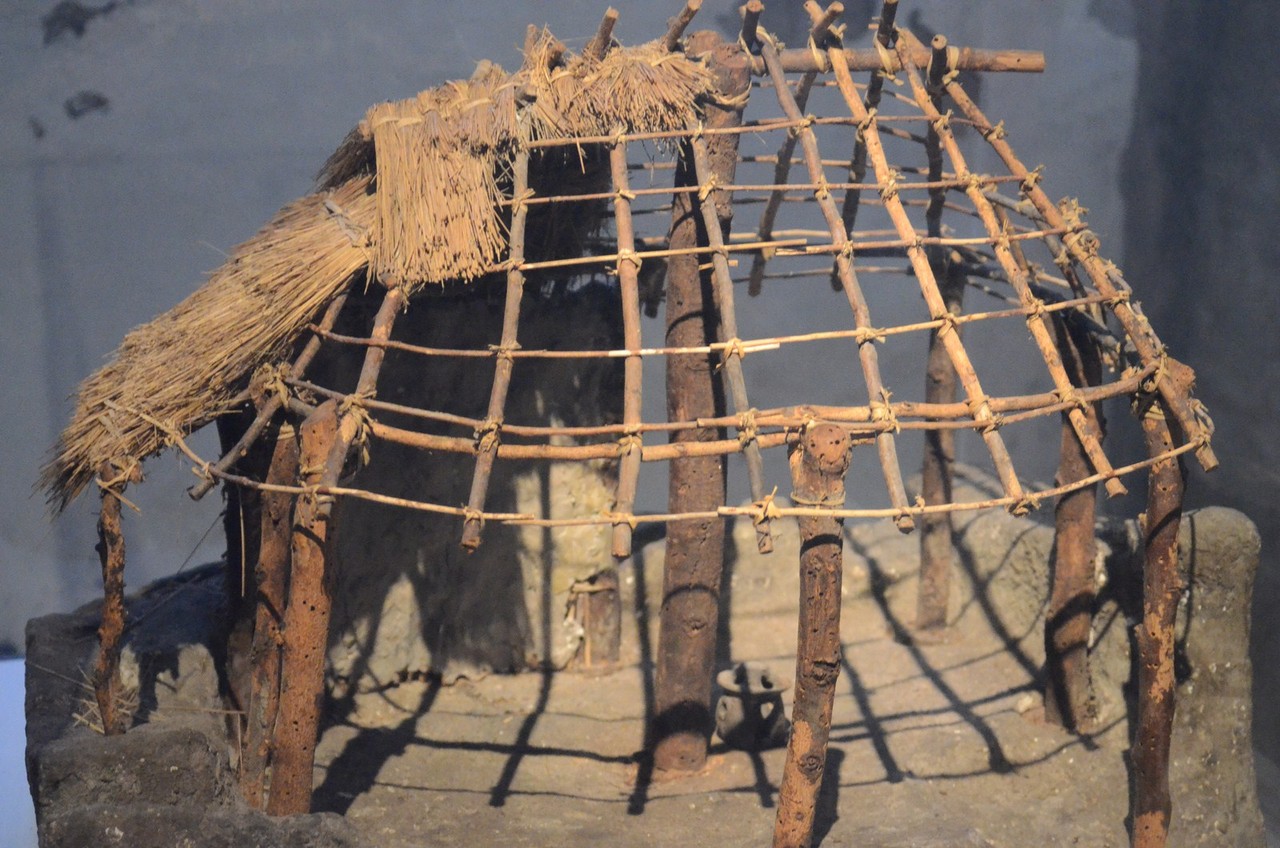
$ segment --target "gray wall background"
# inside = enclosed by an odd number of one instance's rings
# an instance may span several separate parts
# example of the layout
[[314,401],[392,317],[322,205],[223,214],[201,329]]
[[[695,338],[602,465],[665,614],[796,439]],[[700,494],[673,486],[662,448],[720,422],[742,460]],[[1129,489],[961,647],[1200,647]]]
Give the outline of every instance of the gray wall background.
[[[84,498],[54,522],[30,488],[40,463],[70,411],[69,395],[133,327],[180,300],[281,205],[310,189],[313,172],[369,105],[467,74],[481,57],[515,67],[527,22],[543,23],[577,49],[593,32],[605,5],[595,0],[438,0],[432,3],[275,0],[128,0],[87,4],[0,0],[0,481],[0,575],[0,645],[19,650],[26,618],[77,605],[98,592],[93,498]],[[1258,589],[1255,641],[1259,698],[1255,738],[1274,760],[1280,750],[1275,699],[1280,693],[1280,628],[1267,613],[1280,598],[1280,579],[1268,561],[1280,540],[1277,297],[1270,284],[1275,261],[1280,58],[1257,34],[1278,31],[1280,4],[1259,0],[1228,4],[1142,0],[903,0],[903,11],[962,45],[1044,49],[1050,69],[1044,77],[993,75],[982,83],[982,106],[1005,123],[1022,158],[1046,164],[1050,194],[1080,196],[1109,256],[1119,258],[1172,353],[1198,367],[1203,395],[1219,425],[1216,446],[1225,466],[1214,475],[1192,474],[1193,499],[1243,508],[1262,526],[1265,556]],[[221,554],[217,497],[195,505],[180,493],[192,477],[173,456],[151,460],[148,484],[135,489],[147,531],[129,536],[129,581],[134,585]],[[658,35],[679,2],[626,3],[616,35],[629,44]],[[802,43],[799,3],[773,1],[765,21],[793,43]],[[732,22],[735,3],[708,0],[698,25]],[[846,2],[852,40],[878,2]],[[77,96],[100,107],[74,118],[67,103]],[[1015,391],[1021,378],[1014,366],[1004,388]]]

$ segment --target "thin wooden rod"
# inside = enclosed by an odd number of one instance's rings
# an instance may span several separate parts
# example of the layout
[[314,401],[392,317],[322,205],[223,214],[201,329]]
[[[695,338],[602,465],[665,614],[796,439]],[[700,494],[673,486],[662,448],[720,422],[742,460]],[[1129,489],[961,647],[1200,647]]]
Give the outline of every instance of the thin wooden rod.
[[[961,70],[988,72],[1007,72],[1040,73],[1045,70],[1045,57],[1042,51],[1014,50],[989,50],[965,47],[959,49],[955,67]],[[891,61],[886,65],[879,52],[873,49],[843,50],[847,70],[854,72],[885,70],[893,74],[900,70],[900,63]],[[800,48],[780,51],[780,64],[785,72],[803,72],[811,70],[826,70],[826,63],[818,61],[809,49]],[[926,51],[912,51],[912,59],[919,67],[927,64],[929,56]],[[752,69],[755,74],[767,74],[767,66],[758,58],[753,58]]]
[[[367,415],[363,406],[363,400],[374,397],[378,377],[385,357],[386,347],[371,346],[367,348],[355,391],[342,402],[337,414],[337,434],[325,462],[319,484],[330,486],[336,485],[353,444],[366,438]],[[396,318],[403,309],[407,299],[403,289],[398,287],[388,290],[374,319],[370,337],[376,340],[385,340],[389,338]],[[332,507],[331,501],[317,506],[317,520],[327,520]]]
[[[278,394],[272,394],[258,411],[254,420],[234,446],[217,461],[218,470],[226,471],[243,458],[281,407],[282,399]],[[289,377],[300,380],[320,349],[323,335],[314,332],[290,368]],[[318,326],[326,332],[333,327],[350,294],[348,290],[340,293],[328,305]],[[214,478],[206,478],[188,489],[188,495],[194,500],[199,500],[215,486]]]
[[[858,341],[858,354],[869,399],[873,409],[880,409],[886,421],[890,413],[889,394],[882,380],[873,335],[866,334],[872,327],[869,309],[854,270],[849,239],[838,210],[828,191],[820,190],[815,194],[831,235],[840,282],[852,310],[856,329],[865,333]],[[886,429],[876,435],[877,451],[891,503],[902,511],[896,522],[900,530],[907,533],[914,528],[914,522],[907,510],[908,502],[896,451],[896,442],[892,432]],[[816,136],[810,127],[802,126],[798,133],[811,180],[820,184],[824,179]],[[771,41],[762,46],[761,54],[776,84],[784,78],[776,49]],[[775,86],[779,103],[785,114],[794,119],[802,113],[787,87],[779,84]],[[840,47],[830,48],[834,64],[841,62]]]
[[[628,258],[619,261],[617,268],[619,281],[624,340],[629,353],[624,364],[623,419],[624,430],[618,480],[615,512],[631,513],[634,508],[643,444],[640,428],[642,413],[643,360],[638,352],[642,344],[638,278],[640,261]],[[629,257],[635,253],[635,240],[632,220],[626,145],[618,144],[609,151],[612,179],[616,192],[614,203],[618,254]],[[632,529],[630,523],[620,522],[613,527],[612,553],[615,558],[623,559],[631,555]]]
[[821,46],[830,34],[832,26],[844,12],[844,5],[839,2],[832,2],[825,10],[814,0],[806,0],[804,7],[811,20],[811,29],[809,35],[810,43],[816,46]]
[[[980,431],[1006,495],[1016,503],[1015,511],[1022,512],[1028,507],[1020,502],[1024,494],[1015,472],[1005,444],[998,431],[999,424],[990,410],[989,401],[955,327],[943,327],[939,333],[971,406],[974,420],[984,424]],[[885,208],[904,239],[912,239],[916,243],[906,249],[932,317],[949,323],[954,321],[940,290],[923,247],[914,236],[913,226],[896,192],[890,187],[880,189]],[[868,156],[879,182],[889,185],[892,181],[892,173],[885,154],[875,115],[869,113],[855,89],[845,62],[843,48],[830,48],[829,52],[835,76],[842,94],[866,141]]]
[[663,47],[666,51],[671,52],[676,50],[686,29],[701,8],[703,0],[686,0],[685,5],[679,14],[668,22],[668,29],[662,40]]
[[[775,158],[774,181],[776,187],[769,195],[757,229],[761,240],[773,238],[773,227],[786,190],[797,137],[796,133],[789,133],[785,137]],[[772,251],[762,251],[754,255],[748,279],[748,293],[752,298],[760,294],[766,266]],[[803,74],[794,96],[800,111],[804,110],[817,74],[815,70]]]
[[1169,782],[1170,748],[1175,707],[1175,624],[1179,602],[1184,588],[1178,572],[1178,535],[1185,491],[1185,476],[1181,461],[1171,456],[1174,442],[1166,404],[1155,403],[1142,418],[1142,427],[1150,456],[1161,458],[1151,466],[1147,507],[1142,525],[1144,544],[1143,589],[1143,617],[1137,628],[1138,707],[1132,754],[1134,772],[1131,845],[1135,848],[1165,848],[1172,810]]
[[123,687],[119,670],[126,616],[124,574],[126,554],[121,511],[122,493],[128,482],[137,479],[137,472],[123,472],[110,462],[104,462],[98,469],[97,483],[101,492],[101,504],[97,525],[99,541],[97,546],[100,559],[103,584],[103,602],[98,634],[99,651],[94,666],[93,687],[103,733],[108,736],[123,734],[131,717],[123,712]]
[[[1160,359],[1165,349],[1147,319],[1129,300],[1131,290],[1115,268],[1102,260],[1096,249],[1096,239],[1081,225],[1069,228],[1069,235],[1064,242],[1072,258],[1083,266],[1098,291],[1111,298],[1111,308],[1144,363]],[[1055,228],[1068,226],[1064,214],[1047,196],[1032,173],[1017,157],[1004,137],[1003,128],[992,124],[962,88],[953,81],[946,85],[947,93],[966,116],[980,127],[980,131],[1012,174],[1022,179],[1023,193],[1048,223]],[[1206,472],[1217,468],[1218,461],[1209,441],[1210,433],[1197,414],[1190,397],[1166,378],[1158,381],[1158,389],[1183,433],[1197,444],[1197,459]]]
[[[934,104],[906,47],[913,37],[907,33],[899,47],[899,55],[919,107],[935,121],[934,127],[958,177],[973,180],[967,192],[989,235],[996,239],[994,253],[1027,313],[1027,325],[1033,340],[1041,355],[1055,387],[1064,399],[1075,397],[1076,389],[1065,369],[1055,341],[1050,316],[1043,313],[1044,303],[1031,291],[1026,272],[1015,259],[1010,243],[1003,239],[1003,231],[991,203],[983,193],[979,176],[970,172],[966,161],[945,119]],[[1067,414],[1093,467],[1100,473],[1106,474],[1110,469],[1110,463],[1100,445],[1101,433],[1091,407],[1082,404]],[[1107,493],[1114,497],[1127,492],[1121,480],[1111,477],[1106,482]]]
[[[185,441],[180,432],[175,430],[166,433],[180,452],[198,466],[197,474],[205,469],[227,482],[261,491],[325,497],[344,497],[423,512],[465,517],[466,507],[447,506],[385,495],[361,489],[339,486],[283,486],[266,484],[241,475],[215,472]],[[1102,482],[1102,475],[1094,474],[1080,481],[1037,491],[1018,499],[1005,497],[937,506],[911,506],[911,515],[918,516],[940,512],[961,512],[1027,505],[1033,508],[1042,500],[1056,497]],[[483,520],[509,523],[518,526],[559,527],[613,525],[620,517],[610,514],[562,519],[543,519],[532,515],[515,513],[484,513]],[[660,514],[637,514],[621,518],[637,524],[703,520],[709,517],[760,517],[764,506],[755,504],[745,507],[720,507],[715,511],[695,511]],[[1198,440],[1192,440],[1159,456],[1114,469],[1114,475],[1125,476],[1150,467],[1158,461],[1182,456],[1200,447]],[[831,514],[841,517],[862,519],[895,518],[901,513],[893,508],[839,510]],[[779,507],[775,506],[771,512],[775,517],[810,515],[814,512],[803,508]],[[763,447],[786,443],[795,433],[763,435],[760,440]],[[725,440],[723,453],[740,451],[738,440]],[[804,425],[824,422],[814,416],[805,420]],[[152,423],[162,426],[157,418]]]
[[750,0],[739,9],[742,18],[742,24],[740,36],[741,43],[745,45],[748,50],[754,50],[758,42],[758,30],[760,18],[764,10],[764,4],[759,0]]
[[[762,457],[756,439],[754,412],[750,405],[743,370],[732,282],[722,228],[724,215],[717,211],[719,197],[713,189],[698,203],[707,235],[708,246],[712,248],[712,277],[716,311],[719,317],[719,342],[728,346],[721,350],[721,361],[734,410],[741,418],[737,424],[738,438],[743,441],[750,492],[753,501],[762,501],[766,494]],[[705,140],[695,137],[691,143],[696,181],[705,188],[713,188],[715,178]],[[770,553],[774,547],[768,519],[755,524],[757,546],[759,553]]]
[[[528,209],[526,204],[518,202],[513,211],[508,242],[508,258],[512,267],[507,272],[503,322],[499,346],[495,353],[496,363],[486,418],[475,434],[478,450],[468,501],[469,512],[478,514],[484,510],[489,482],[498,446],[501,440],[504,415],[514,364],[509,354],[518,347],[518,329],[525,279],[520,267],[524,260],[525,231]],[[513,198],[519,200],[529,193],[528,180],[529,154],[527,150],[518,150],[512,162]],[[463,522],[461,545],[466,551],[474,551],[481,543],[482,521],[470,515]]]
[[[610,144],[621,142],[688,139],[693,133],[687,129],[644,132],[635,132],[609,135],[577,136],[533,139],[525,143],[529,149],[564,147],[578,147],[591,144]],[[793,129],[803,123],[815,125],[851,125],[855,122],[849,118],[835,117],[814,117],[799,121],[784,119],[770,119],[745,122],[739,126],[719,128],[703,127],[702,136],[757,134],[763,132]],[[899,130],[901,138],[924,144],[925,137]],[[918,121],[918,118],[907,116],[886,116],[886,122]]]

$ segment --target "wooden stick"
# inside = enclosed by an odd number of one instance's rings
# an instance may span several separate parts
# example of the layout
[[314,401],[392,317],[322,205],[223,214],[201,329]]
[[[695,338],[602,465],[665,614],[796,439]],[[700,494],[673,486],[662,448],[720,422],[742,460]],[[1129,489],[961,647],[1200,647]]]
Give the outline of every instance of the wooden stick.
[[[252,648],[250,653],[251,677],[245,734],[240,757],[240,785],[243,798],[255,809],[262,809],[266,802],[265,791],[279,705],[284,613],[286,608],[294,497],[286,493],[265,491],[261,495],[261,539],[256,569],[255,618]],[[268,484],[286,484],[299,479],[299,448],[297,431],[291,425],[281,422],[276,429],[274,448],[266,479]]]
[[[507,273],[502,333],[496,356],[495,372],[485,422],[476,430],[477,458],[468,500],[468,509],[478,514],[484,510],[489,482],[501,437],[505,406],[515,361],[507,354],[518,347],[518,329],[525,277],[519,267],[524,259],[527,206],[521,203],[514,207],[508,240],[509,260],[513,266]],[[523,198],[528,191],[528,150],[518,150],[512,162],[514,199]],[[469,552],[479,547],[483,523],[477,518],[469,517],[464,520],[461,542],[462,547]]]
[[[1130,290],[1114,267],[1108,267],[1083,235],[1083,230],[1073,230],[1077,238],[1064,239],[1072,258],[1083,266],[1098,291],[1112,300],[1112,310],[1127,335],[1132,341],[1143,364],[1161,359],[1164,348],[1147,319],[1128,300]],[[953,81],[946,85],[947,93],[966,116],[975,123],[1011,173],[1023,179],[1023,194],[1052,227],[1066,226],[1066,220],[1062,212],[1048,197],[1035,179],[1027,180],[1031,172],[1016,156],[1011,147],[962,88]],[[1209,441],[1209,432],[1197,416],[1189,396],[1170,381],[1161,379],[1156,387],[1169,407],[1182,433],[1196,444],[1197,459],[1206,472],[1217,467],[1218,461]]]
[[[649,734],[655,769],[670,772],[695,772],[704,766],[712,726],[711,691],[716,649],[725,531],[719,513],[725,498],[725,470],[721,457],[673,459],[669,471],[669,511],[702,513],[705,517],[668,526],[658,644],[655,657],[654,718]],[[674,347],[705,344],[714,338],[717,321],[711,283],[700,273],[696,258],[672,258],[667,266],[666,343]],[[715,415],[724,408],[724,390],[710,356],[671,356],[667,361],[667,417],[678,420]],[[700,31],[690,36],[689,53],[712,54],[709,61],[721,93],[730,100],[748,89],[750,75],[742,52],[725,45],[714,31]],[[693,194],[681,194],[673,198],[671,243],[682,247],[699,242],[699,222]],[[708,154],[715,167],[729,167],[737,162],[736,134],[711,137]],[[741,109],[708,104],[704,122],[710,129],[737,125],[742,121]],[[710,428],[673,433],[671,447],[682,447],[717,438],[723,432]],[[678,185],[698,184],[692,151],[684,147],[675,179]],[[733,173],[716,175],[729,182]]]
[[[865,332],[858,344],[859,359],[870,403],[887,420],[890,413],[889,394],[882,380],[873,335],[866,334],[872,327],[870,312],[853,267],[851,246],[839,212],[828,191],[820,189],[815,195],[831,235],[839,279],[854,315],[855,329]],[[896,441],[892,432],[887,429],[876,435],[877,451],[891,503],[902,511],[896,522],[900,530],[907,533],[914,528],[914,522],[907,510],[908,503],[896,452]],[[799,108],[789,89],[779,83],[785,78],[772,42],[762,45],[761,54],[775,84],[778,100],[785,114],[792,119],[802,117]],[[816,136],[810,126],[801,126],[798,133],[811,180],[820,184],[824,179]],[[841,49],[837,46],[829,49],[838,74]]]
[[[1056,504],[1052,580],[1045,617],[1046,687],[1044,698],[1046,720],[1073,731],[1090,731],[1095,715],[1088,659],[1089,639],[1096,596],[1094,575],[1097,547],[1095,533],[1097,488],[1086,487],[1062,496]],[[1074,333],[1060,320],[1054,322],[1063,362],[1068,364],[1075,385],[1096,385],[1101,380],[1101,362],[1091,341],[1084,333]],[[1063,416],[1057,484],[1071,483],[1089,476],[1092,468],[1070,421]]]
[[[1020,50],[988,50],[964,47],[959,49],[956,66],[960,70],[987,72],[1007,72],[1040,73],[1045,70],[1045,58],[1043,52]],[[877,50],[844,50],[847,70],[855,72],[884,70],[896,72],[902,68],[896,62],[890,67],[885,67]],[[811,70],[826,70],[807,48],[780,51],[780,63],[786,72],[803,72]],[[911,55],[913,62],[920,66],[926,66],[929,57],[927,51],[913,51]],[[759,59],[753,59],[752,68],[754,73],[761,74],[765,72],[765,67]]]
[[[642,344],[638,278],[640,260],[627,258],[619,261],[617,268],[620,289],[624,342],[629,352],[624,365],[623,423],[625,429],[622,443],[615,512],[630,514],[634,508],[643,444],[640,428],[642,413],[643,360],[638,352]],[[612,181],[617,192],[614,203],[618,254],[628,257],[635,252],[634,230],[632,220],[626,144],[617,144],[610,151]],[[631,555],[631,541],[632,529],[629,523],[620,520],[613,528],[612,555],[621,560]]]
[[[742,351],[733,346],[738,339],[738,331],[732,281],[727,261],[724,236],[731,222],[732,203],[720,194],[712,190],[705,199],[700,199],[698,203],[709,246],[712,250],[712,276],[715,311],[719,318],[718,341],[729,346],[721,350],[721,361],[735,414],[744,417],[737,424],[738,437],[743,443],[752,501],[762,501],[766,494],[762,459],[756,437],[753,411],[750,405],[742,365]],[[690,142],[695,170],[695,179],[704,187],[713,186],[718,177],[732,179],[736,161],[722,158],[713,169],[705,138],[696,137]],[[770,553],[774,547],[768,519],[755,524],[757,546],[759,553]]]
[[[881,195],[885,208],[904,240],[911,238],[915,243],[906,250],[916,273],[922,294],[934,320],[954,321],[942,296],[925,252],[914,234],[914,228],[892,184],[896,181],[887,160],[875,115],[870,114],[857,94],[840,48],[830,48],[829,52],[836,80],[852,116],[857,119],[866,142],[868,155],[879,182],[883,184]],[[1015,474],[1006,446],[998,431],[998,423],[991,413],[988,399],[957,332],[940,330],[944,345],[972,407],[974,421],[982,423],[982,436],[1007,496],[1015,500],[1017,512],[1026,512],[1027,506],[1023,501],[1023,489]]]
[[755,50],[758,43],[758,28],[761,15],[764,9],[764,4],[759,0],[749,0],[739,10],[743,21],[740,36],[742,44],[746,45],[748,50]]
[[[840,636],[843,522],[840,518],[821,516],[800,519],[800,596],[793,724],[779,795],[773,842],[774,848],[807,848],[811,844],[817,799],[826,762],[833,704],[842,651]],[[842,506],[845,494],[844,481],[851,458],[850,441],[846,432],[828,424],[810,427],[790,456],[795,501],[818,508]]]
[[[1151,467],[1147,507],[1143,524],[1145,556],[1143,572],[1143,619],[1137,628],[1138,668],[1138,703],[1132,755],[1134,772],[1133,823],[1131,842],[1133,848],[1165,848],[1172,808],[1169,786],[1169,755],[1175,706],[1174,631],[1177,608],[1183,588],[1178,572],[1178,534],[1186,482],[1180,460],[1162,459]],[[1174,443],[1169,421],[1160,413],[1168,408],[1161,404],[1152,406],[1141,420],[1149,454],[1153,457],[1168,454]]]
[[612,45],[612,32],[619,18],[619,13],[617,9],[609,7],[604,14],[596,34],[588,43],[583,51],[583,55],[597,59],[603,59]]
[[[345,398],[338,412],[337,436],[332,440],[330,452],[325,460],[320,485],[335,486],[354,442],[363,435],[363,423],[361,419],[363,401],[374,396],[378,377],[385,357],[386,347],[374,345],[367,348],[355,392]],[[405,305],[406,295],[402,288],[397,287],[388,290],[374,319],[370,336],[371,340],[386,341],[390,336],[395,320]],[[318,505],[318,515],[327,519],[332,507],[332,502],[327,501]],[[309,467],[304,461],[303,468]]]
[[664,49],[669,52],[676,50],[686,29],[702,6],[703,0],[686,0],[685,5],[679,14],[668,22],[668,30],[662,41]]
[[[315,749],[317,743],[324,692],[324,678],[331,606],[330,583],[327,573],[326,541],[330,523],[319,499],[315,495],[299,497],[295,510],[291,546],[291,574],[284,620],[280,697],[272,744],[272,772],[267,811],[273,816],[310,813]],[[338,435],[339,417],[336,402],[328,401],[302,424],[299,457],[303,486],[318,485]]]
[[124,734],[130,717],[122,713],[122,686],[119,671],[126,612],[124,588],[125,546],[121,517],[121,493],[129,480],[137,476],[124,474],[111,463],[105,461],[98,470],[98,482],[101,492],[101,504],[98,522],[98,549],[101,565],[104,597],[98,634],[99,649],[93,677],[95,698],[102,723],[103,733],[108,736]]
[[[983,193],[980,177],[971,173],[947,122],[936,107],[905,47],[915,37],[906,32],[898,51],[919,107],[935,121],[934,125],[958,178],[970,178],[971,182],[966,192],[978,212],[989,235],[997,240],[994,245],[995,255],[1027,313],[1027,325],[1055,386],[1064,399],[1075,396],[1075,389],[1063,365],[1054,340],[1050,317],[1043,313],[1043,303],[1031,291],[1026,270],[1015,260],[1011,244],[1004,239],[1004,234],[991,203]],[[1094,468],[1104,474],[1110,470],[1110,463],[1100,445],[1100,429],[1090,407],[1083,405],[1068,412],[1069,419]],[[1114,497],[1125,493],[1126,489],[1118,478],[1109,477],[1106,484],[1107,492]]]
[[[799,189],[787,185],[794,151],[798,136],[794,133],[787,133],[776,157],[773,182],[776,186],[769,196],[759,222],[758,231],[760,240],[770,240],[773,236],[773,228],[776,217],[784,198],[784,193],[787,188]],[[748,293],[752,298],[760,294],[766,266],[773,253],[768,249],[754,254],[748,280]],[[817,70],[804,73],[793,96],[801,112],[806,108],[809,95],[817,74]],[[806,10],[811,7],[806,2]],[[829,30],[830,22],[825,27]]]
[[[235,445],[217,461],[216,466],[220,471],[227,471],[245,456],[281,407],[282,399],[277,395],[272,395],[258,411],[257,416]],[[319,351],[324,333],[316,333],[311,336],[291,367],[290,376],[294,379],[301,379],[312,361]],[[349,290],[342,292],[331,301],[324,313],[318,326],[322,331],[328,331],[333,327],[349,295]],[[214,487],[214,478],[207,478],[188,489],[188,496],[198,501]]]
[[825,10],[814,0],[805,0],[804,7],[811,20],[810,41],[816,46],[820,47],[830,34],[832,26],[844,12],[844,5],[840,2],[832,2]]

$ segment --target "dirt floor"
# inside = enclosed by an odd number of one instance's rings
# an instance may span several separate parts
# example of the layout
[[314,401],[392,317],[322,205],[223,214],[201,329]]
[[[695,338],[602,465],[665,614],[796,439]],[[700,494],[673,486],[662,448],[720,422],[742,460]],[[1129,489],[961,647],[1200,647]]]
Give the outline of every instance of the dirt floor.
[[[324,732],[317,758],[317,808],[343,813],[380,846],[761,845],[770,842],[785,750],[748,755],[715,741],[705,772],[675,780],[654,780],[639,755],[652,688],[648,653],[638,647],[654,637],[658,622],[633,585],[644,568],[622,576],[632,589],[624,643],[625,666],[610,674],[534,673],[455,682],[411,681],[380,693],[362,695]],[[980,614],[964,614],[945,640],[914,644],[907,634],[915,603],[914,539],[876,531],[859,542],[855,529],[847,556],[842,632],[845,660],[838,687],[815,844],[826,846],[1125,846],[1128,807],[1127,726],[1118,719],[1093,738],[1078,738],[1044,724],[1035,676],[1037,665],[1023,648],[1039,637],[1028,628],[1012,635]],[[764,569],[740,568],[734,579],[732,631],[726,635],[732,661],[758,660],[786,678],[794,674],[795,619],[794,560],[784,554]]]

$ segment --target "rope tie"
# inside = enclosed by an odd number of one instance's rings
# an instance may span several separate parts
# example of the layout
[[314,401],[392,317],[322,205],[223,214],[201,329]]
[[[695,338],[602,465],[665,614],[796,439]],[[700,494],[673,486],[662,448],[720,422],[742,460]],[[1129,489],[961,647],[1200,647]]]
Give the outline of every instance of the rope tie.
[[820,201],[824,201],[830,199],[831,195],[828,183],[824,175],[819,177],[814,194],[815,198]]
[[633,532],[636,528],[638,523],[637,518],[633,513],[626,513],[606,511],[603,516],[610,521],[613,525],[627,524]]
[[527,201],[537,195],[533,188],[526,188],[511,198],[510,204],[514,212],[518,212],[527,206]]
[[719,187],[719,183],[718,176],[713,172],[703,184],[699,187],[698,198],[700,202],[705,202],[710,194]]
[[291,394],[287,381],[292,375],[290,366],[281,364],[263,363],[254,373],[250,380],[251,393],[254,397],[255,405],[260,409],[265,403],[267,397],[273,396],[278,398],[280,405],[287,407]]
[[1007,135],[1004,125],[1003,119],[995,125],[987,128],[982,131],[982,135],[990,142],[997,140],[1004,139]]
[[372,419],[364,403],[373,397],[373,392],[367,393],[356,393],[345,396],[339,405],[338,411],[339,417],[345,419],[349,417],[355,424],[355,432],[350,443],[358,450],[361,465],[367,465],[370,458],[369,441]]
[[878,37],[871,40],[879,56],[881,63],[881,68],[877,70],[877,75],[886,80],[896,85],[901,85],[901,81],[897,79],[895,75],[898,63],[898,58],[888,47],[881,43]]
[[513,342],[510,346],[506,346],[499,344],[491,344],[486,347],[490,352],[495,354],[495,359],[500,361],[504,360],[509,361],[514,361],[513,351],[522,349],[522,346],[517,342]]
[[331,199],[326,199],[323,206],[340,230],[348,239],[352,246],[367,252],[372,247],[372,239],[368,230],[355,224],[348,214],[341,206]]
[[1088,404],[1083,395],[1076,387],[1056,389],[1054,393],[1057,396],[1060,402],[1068,404],[1083,411],[1087,411]]
[[629,190],[619,187],[615,193],[615,198],[619,201],[623,200],[630,201],[634,201],[637,196],[635,193]]
[[980,192],[982,192],[986,186],[987,176],[970,171],[965,174],[963,181],[966,188]]
[[936,334],[940,339],[952,332],[958,332],[959,326],[957,316],[947,311],[933,319],[941,322]]
[[1126,289],[1118,291],[1115,295],[1109,298],[1105,301],[1113,310],[1120,305],[1129,303],[1131,298],[1132,292]]
[[953,116],[953,110],[948,109],[946,113],[942,114],[930,124],[935,132],[941,135],[950,130],[951,121]]
[[701,140],[704,134],[704,125],[700,120],[693,130],[690,136],[690,141],[695,142]]
[[879,193],[883,201],[888,202],[897,196],[898,192],[898,181],[899,173],[894,169],[889,169],[885,181],[880,187]]
[[990,409],[989,398],[984,395],[969,399],[967,403],[971,416],[975,423],[979,425],[979,431],[985,435],[996,431],[1003,423],[1002,416],[994,415]]
[[887,424],[882,431],[898,433],[901,429],[890,402],[891,393],[882,387],[880,391],[881,399],[870,401],[870,418],[873,423]]
[[752,503],[751,512],[753,523],[757,527],[765,524],[774,519],[782,517],[780,509],[775,502],[778,488],[776,485],[771,492],[760,500]]
[[790,498],[793,504],[803,506],[825,508],[835,508],[843,505],[845,494],[843,488],[838,492],[834,493],[831,497],[823,496],[816,499],[811,499],[804,497],[793,491]]
[[634,267],[637,273],[642,266],[642,261],[638,253],[633,249],[624,249],[618,251],[618,263],[620,266],[622,262],[630,262]]
[[819,71],[824,72],[829,72],[832,68],[829,57],[816,43],[810,34],[807,45],[812,57]]
[[486,417],[473,432],[473,437],[478,453],[487,453],[495,451],[500,441],[500,432],[503,421],[500,417]]
[[758,409],[752,408],[740,413],[737,425],[739,445],[744,449],[758,438],[758,429],[756,419]]
[[465,506],[461,508],[465,523],[477,523],[482,529],[485,523],[485,514],[482,510],[474,509],[468,506]]
[[717,346],[722,350],[722,362],[717,366],[717,370],[723,368],[730,358],[735,356],[740,360],[745,357],[747,351],[743,345],[740,338],[734,337]]
[[884,329],[872,327],[860,327],[854,330],[854,338],[857,344],[883,342],[887,339],[887,334]]
[[878,110],[875,106],[867,110],[865,118],[857,124],[857,130],[860,135],[871,129],[872,124],[876,121]]
[[1009,509],[1010,513],[1016,517],[1020,517],[1024,516],[1030,512],[1038,510],[1040,506],[1040,502],[1039,498],[1033,495],[1027,495],[1015,502]]
[[1041,182],[1045,165],[1040,164],[1026,174],[1020,185],[1021,193],[1028,194]]
[[837,255],[846,259],[852,259],[854,252],[854,245],[852,241],[847,240],[843,232],[840,232],[839,235],[842,240],[839,245]]
[[941,82],[944,87],[948,86],[956,80],[960,76],[959,63],[960,49],[956,46],[948,46],[946,51],[947,55],[947,66],[948,70],[943,76]]
[[642,439],[636,432],[629,432],[618,440],[618,456],[621,458],[629,455],[634,451],[642,450],[643,444]]
[[1029,324],[1038,319],[1043,319],[1046,313],[1044,301],[1038,298],[1032,297],[1030,302],[1026,308],[1026,321]]

